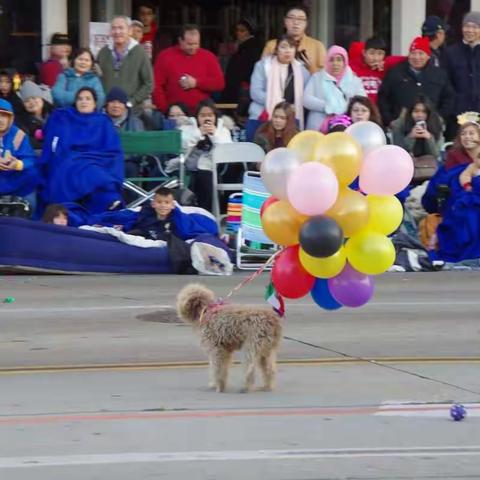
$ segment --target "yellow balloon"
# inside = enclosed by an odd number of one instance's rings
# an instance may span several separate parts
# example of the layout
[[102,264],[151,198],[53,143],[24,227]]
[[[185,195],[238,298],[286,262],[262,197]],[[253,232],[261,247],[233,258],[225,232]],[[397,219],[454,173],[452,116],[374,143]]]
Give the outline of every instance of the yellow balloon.
[[377,275],[385,272],[392,266],[395,260],[395,249],[390,239],[384,235],[374,232],[364,230],[350,238],[347,242],[345,246],[348,261],[353,268],[365,274],[372,275]]
[[291,246],[299,243],[299,235],[301,227],[308,217],[300,214],[286,201],[281,200],[270,205],[264,212],[262,216],[262,226],[265,233],[274,243],[284,246]]
[[345,250],[342,246],[335,254],[329,257],[319,258],[308,255],[301,247],[299,251],[299,256],[300,262],[307,272],[316,277],[326,279],[335,277],[342,271],[346,263],[346,254]]
[[394,232],[400,225],[403,219],[403,208],[401,202],[394,196],[383,196],[369,195],[366,197],[370,213],[370,216],[365,228],[367,230],[388,235]]
[[323,137],[315,149],[314,159],[332,168],[334,171],[341,186],[348,186],[359,174],[363,155],[361,146],[353,137],[343,132],[334,132]]
[[305,130],[295,135],[290,141],[287,146],[287,148],[296,152],[300,158],[302,162],[313,161],[315,149],[324,136],[322,133],[316,131],[310,130]]
[[349,188],[345,188],[340,191],[336,202],[331,209],[324,214],[334,219],[335,219],[343,231],[345,237],[350,237],[365,227],[369,219],[369,206],[366,197],[360,193]]

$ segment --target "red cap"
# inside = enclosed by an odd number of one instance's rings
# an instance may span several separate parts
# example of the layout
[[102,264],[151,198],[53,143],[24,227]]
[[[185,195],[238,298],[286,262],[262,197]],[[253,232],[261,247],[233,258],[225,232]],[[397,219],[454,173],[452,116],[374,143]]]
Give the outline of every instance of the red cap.
[[410,46],[409,52],[413,52],[415,50],[420,50],[424,52],[429,56],[431,56],[431,50],[429,41],[428,37],[416,37],[412,42]]

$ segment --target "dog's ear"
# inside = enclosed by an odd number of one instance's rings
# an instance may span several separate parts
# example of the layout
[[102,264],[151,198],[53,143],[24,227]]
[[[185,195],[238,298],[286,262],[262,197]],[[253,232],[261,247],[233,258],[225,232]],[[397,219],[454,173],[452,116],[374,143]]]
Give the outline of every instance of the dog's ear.
[[179,294],[177,300],[177,310],[180,317],[185,320],[192,323],[198,322],[204,308],[206,307],[214,301],[214,295],[212,291],[200,285],[193,284],[185,287]]

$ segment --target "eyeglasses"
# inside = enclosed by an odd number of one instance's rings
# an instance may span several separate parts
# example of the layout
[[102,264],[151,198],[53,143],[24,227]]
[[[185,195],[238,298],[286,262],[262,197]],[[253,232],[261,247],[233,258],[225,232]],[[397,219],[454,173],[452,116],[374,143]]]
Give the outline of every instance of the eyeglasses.
[[293,22],[304,23],[308,22],[307,21],[307,18],[305,17],[285,16],[287,17],[285,18]]

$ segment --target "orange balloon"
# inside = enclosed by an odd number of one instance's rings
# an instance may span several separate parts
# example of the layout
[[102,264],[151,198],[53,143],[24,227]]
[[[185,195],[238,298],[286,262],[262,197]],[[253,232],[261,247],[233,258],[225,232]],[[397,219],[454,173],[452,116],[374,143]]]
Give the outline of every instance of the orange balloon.
[[353,137],[343,132],[334,132],[323,137],[315,148],[314,159],[332,168],[334,171],[341,186],[348,186],[359,174],[363,155],[361,146]]
[[369,220],[369,205],[366,197],[360,193],[349,188],[345,188],[340,191],[336,203],[324,214],[326,215],[336,220],[336,221],[342,229],[345,237],[349,237],[359,231],[366,226]]
[[308,217],[300,214],[286,201],[280,200],[270,205],[265,211],[261,219],[264,232],[274,243],[284,246],[292,246],[299,243],[299,235],[301,227]]

